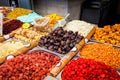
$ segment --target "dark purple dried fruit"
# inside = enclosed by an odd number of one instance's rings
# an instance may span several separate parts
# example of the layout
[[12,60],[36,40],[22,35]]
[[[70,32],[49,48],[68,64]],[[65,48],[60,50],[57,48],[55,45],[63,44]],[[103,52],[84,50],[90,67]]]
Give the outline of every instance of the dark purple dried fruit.
[[41,38],[38,45],[42,47],[44,46],[50,50],[51,50],[58,53],[63,54],[68,53],[79,41],[83,39],[84,38],[77,33],[79,32],[75,32],[75,33],[72,31],[68,31],[64,30],[60,27],[56,29],[52,32],[46,37],[42,37],[42,40]]

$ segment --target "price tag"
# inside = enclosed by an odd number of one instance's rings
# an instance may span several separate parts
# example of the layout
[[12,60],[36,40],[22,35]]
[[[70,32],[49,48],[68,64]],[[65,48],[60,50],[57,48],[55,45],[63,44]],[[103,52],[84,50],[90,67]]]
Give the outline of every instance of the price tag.
[[3,35],[3,15],[0,11],[0,34]]

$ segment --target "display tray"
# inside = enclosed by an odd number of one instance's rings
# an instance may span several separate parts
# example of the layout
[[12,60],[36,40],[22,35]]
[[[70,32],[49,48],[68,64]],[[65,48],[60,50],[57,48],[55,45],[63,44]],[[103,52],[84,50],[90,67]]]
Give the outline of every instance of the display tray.
[[[61,54],[56,54],[56,53],[49,50],[42,49],[38,46],[35,47],[27,52],[26,54],[31,54],[33,52],[38,52],[36,51],[40,52],[38,51],[43,52],[47,52],[45,53],[50,54],[59,58],[60,60],[57,64],[52,67],[50,71],[54,68],[54,67],[58,65],[61,60],[62,60],[63,56],[59,55]],[[49,76],[51,74],[49,73],[51,72],[47,73],[46,77],[43,79],[45,80],[47,76]],[[46,64],[46,66],[47,66],[47,65]],[[51,77],[52,77],[53,76],[51,76]],[[50,79],[51,78],[49,78],[49,79]]]
[[56,53],[58,53],[62,55],[64,55],[68,53],[69,53],[70,50],[83,39],[83,36],[79,35],[77,32],[69,31],[64,30],[62,27],[59,27],[57,28],[46,36],[40,38],[39,43],[38,41],[38,46],[40,46],[42,48],[50,50]]
[[[116,24],[112,26],[115,28],[110,27],[112,28],[107,27],[101,28],[97,27],[95,32],[91,37],[90,41],[93,42],[103,43],[107,43],[111,44],[115,47],[119,47],[120,49],[120,40],[118,39],[120,39],[119,35],[120,37],[119,33],[119,29],[118,31],[119,27],[119,24]],[[108,24],[108,26],[109,26],[109,25]],[[117,30],[117,28],[118,28],[118,29]]]
[[2,63],[7,59],[9,59],[9,56],[13,56],[14,57],[20,54],[23,54],[29,50],[36,46],[37,43],[28,43],[12,38],[9,39],[1,43],[0,44],[0,56],[1,54],[0,59],[0,63]]
[[[5,17],[11,19],[17,19],[17,17],[21,16],[28,15],[28,14],[33,12],[33,10],[22,8],[19,7],[15,8],[12,7],[10,11],[5,14]],[[20,13],[20,11],[21,11],[21,12]],[[23,12],[24,12],[24,13],[23,14]],[[14,16],[13,17],[13,15],[14,15]]]
[[[48,34],[48,32],[43,32],[45,31],[41,32],[43,31],[38,31],[37,29],[32,26],[28,28],[21,28],[16,31],[14,36],[13,37],[17,39],[22,41],[31,43],[32,42],[37,42],[38,44],[39,39],[43,36],[49,35]],[[36,46],[37,46],[37,45],[36,44]]]
[[[62,77],[61,77],[64,69],[64,67],[57,76],[50,75],[50,73],[47,77],[46,76],[44,80],[50,80],[48,79],[57,80],[62,80]],[[81,58],[80,57],[76,55],[76,56],[73,57],[71,61],[69,61],[68,65],[72,60],[76,60],[77,58]],[[118,69],[116,70],[119,75],[120,75],[120,68],[116,68]]]
[[[29,77],[27,78],[32,80],[35,79],[39,80],[43,80],[45,76],[46,77],[49,73],[50,71],[61,59],[61,57],[55,54],[42,50],[38,49],[40,48],[35,47],[34,48],[30,50],[27,52],[25,53],[27,54],[22,54],[12,59],[6,60],[7,61],[0,66],[1,67],[2,65],[6,65],[7,63],[11,63],[7,65],[9,66],[10,64],[12,70],[13,69],[16,74],[19,75],[23,74],[27,76],[25,77]],[[2,74],[2,70],[0,76],[4,78],[1,79],[9,79],[12,77],[7,78],[8,75],[3,76]],[[14,76],[15,79],[20,79],[20,78],[23,79],[24,76],[22,76],[22,78],[20,77]],[[7,69],[5,66],[3,69],[3,66],[1,70],[5,69],[5,68]],[[26,72],[30,75],[25,74],[23,73]],[[10,70],[12,71],[8,71],[12,73],[14,71]],[[16,65],[18,66],[14,66],[14,64]],[[17,72],[19,71],[23,71],[21,72]],[[5,71],[3,74],[6,73]],[[9,75],[13,76],[10,74],[9,74]],[[19,70],[18,69],[19,67]]]
[[94,30],[93,30],[96,26],[97,28],[97,25],[89,23],[84,21],[78,20],[73,20],[69,22],[68,22],[64,28],[66,30],[72,30],[73,32],[77,32],[76,31],[80,34],[81,34],[86,38],[88,35],[88,33],[89,35],[92,29],[94,33]]
[[[14,36],[16,31],[20,29],[19,28],[23,27],[21,26],[23,25],[19,26],[21,27],[15,28],[11,31],[10,31],[6,29],[2,30],[5,32],[9,31],[9,33],[5,34],[3,32],[3,35],[0,35],[0,42],[2,42],[8,39],[13,37]],[[3,25],[8,25],[11,27],[11,21],[16,21],[14,20],[9,19],[6,21],[4,21]],[[19,25],[23,23],[21,21],[21,23]],[[14,26],[16,27],[15,23]],[[2,26],[4,27],[6,26]],[[8,28],[7,26],[6,28]],[[12,27],[13,27],[13,26],[12,25]],[[10,30],[11,30],[11,29],[10,28]]]

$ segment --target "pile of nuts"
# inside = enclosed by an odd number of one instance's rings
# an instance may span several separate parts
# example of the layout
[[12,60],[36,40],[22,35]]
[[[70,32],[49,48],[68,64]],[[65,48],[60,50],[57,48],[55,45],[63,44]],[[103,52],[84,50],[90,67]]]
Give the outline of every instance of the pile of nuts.
[[120,24],[116,24],[112,26],[108,25],[103,27],[105,28],[100,29],[102,28],[96,30],[95,34],[94,35],[94,39],[101,42],[112,43],[110,44],[119,45],[120,47]]
[[69,52],[78,42],[80,42],[81,39],[82,41],[83,37],[84,36],[79,35],[78,32],[75,32],[75,33],[72,31],[63,30],[63,28],[61,27],[59,27],[56,29],[47,36],[41,37],[41,38],[38,44],[39,46],[47,49],[61,54],[65,54]]
[[92,43],[88,43],[90,44],[86,44],[82,49],[80,52],[80,56],[83,58],[89,59],[93,59],[97,61],[103,62],[107,65],[112,66],[110,67],[120,68],[120,50],[116,48],[115,48],[110,44],[104,44]]
[[65,67],[62,73],[62,80],[120,80],[120,75],[117,73],[116,68],[112,68],[109,66],[104,64],[104,63],[93,61],[95,60],[88,59],[78,58],[77,60],[73,60],[66,66]]

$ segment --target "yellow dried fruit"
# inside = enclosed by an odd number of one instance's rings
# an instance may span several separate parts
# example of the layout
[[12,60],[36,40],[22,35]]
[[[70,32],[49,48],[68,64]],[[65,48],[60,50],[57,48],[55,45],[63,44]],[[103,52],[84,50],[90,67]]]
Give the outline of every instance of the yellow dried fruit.
[[120,24],[116,24],[112,26],[108,25],[103,27],[105,28],[99,28],[95,31],[94,38],[96,40],[102,42],[110,43],[116,45],[120,46],[119,43],[120,45]]
[[15,8],[15,9],[6,15],[6,17],[11,19],[15,19],[19,16],[27,15],[28,14],[32,12],[32,10],[28,10],[23,8]]

